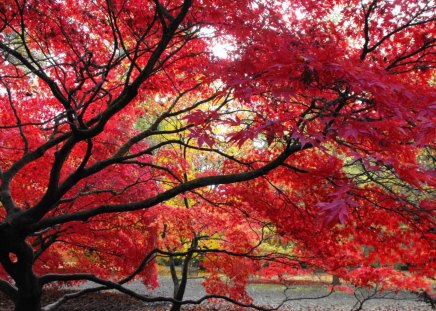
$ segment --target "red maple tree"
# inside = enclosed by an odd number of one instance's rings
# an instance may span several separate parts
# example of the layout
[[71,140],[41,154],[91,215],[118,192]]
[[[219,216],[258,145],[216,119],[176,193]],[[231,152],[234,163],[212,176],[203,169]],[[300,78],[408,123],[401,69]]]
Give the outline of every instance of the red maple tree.
[[[430,291],[427,277],[435,275],[434,187],[436,180],[434,165],[436,98],[435,86],[436,42],[435,5],[433,1],[314,1],[198,0],[150,1],[108,0],[82,1],[76,0],[54,1],[12,0],[0,2],[0,203],[0,250],[1,274],[0,289],[15,303],[15,311],[41,310],[41,288],[52,283],[90,280],[150,302],[159,300],[130,292],[121,285],[137,276],[150,286],[156,285],[155,254],[166,253],[158,247],[163,228],[155,224],[156,214],[176,222],[166,202],[179,199],[188,202],[178,221],[202,217],[214,228],[220,206],[272,224],[283,240],[294,242],[293,255],[361,287],[381,283],[384,288]],[[249,259],[253,241],[239,244],[248,231],[244,228],[238,233],[225,224],[234,247],[222,255],[211,254],[207,262],[217,262],[208,287],[211,291],[219,289],[219,273],[237,273],[231,266]],[[199,238],[187,229],[196,225],[180,222],[180,233],[193,241]],[[249,302],[240,285],[231,299]],[[227,52],[224,58],[212,50],[220,45]],[[199,251],[198,244],[191,245],[186,258]],[[194,200],[201,208],[197,214],[191,211]],[[392,268],[395,264],[407,267],[407,273]],[[54,310],[64,299],[43,309]],[[243,285],[249,272],[234,284]],[[165,300],[180,305],[179,297]]]

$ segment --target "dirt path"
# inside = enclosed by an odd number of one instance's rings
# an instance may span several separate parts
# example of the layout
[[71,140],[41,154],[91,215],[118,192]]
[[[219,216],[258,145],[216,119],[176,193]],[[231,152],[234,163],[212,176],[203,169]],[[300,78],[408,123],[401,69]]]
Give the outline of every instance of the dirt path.
[[[322,296],[328,293],[325,287],[319,286],[296,286],[289,289],[285,295],[283,286],[267,284],[252,284],[247,288],[256,305],[276,307],[286,298],[295,300],[289,301],[279,310],[306,311],[350,311],[357,300],[352,295],[342,292],[337,292],[324,299],[302,299]],[[167,306],[160,304],[148,305],[136,300],[113,292],[91,294],[68,302],[59,309],[59,311],[133,311],[168,310]],[[414,296],[403,293],[399,295],[390,295],[391,299],[373,299],[364,304],[362,310],[371,311],[431,311],[430,305],[416,301]],[[160,286],[152,291],[146,289],[144,285],[139,282],[128,283],[127,287],[141,294],[170,297],[173,289],[170,277],[162,275],[159,279]],[[185,299],[197,299],[205,294],[200,279],[189,280],[186,292]],[[186,306],[184,310],[217,310],[224,311],[233,309],[229,304],[220,303],[216,305],[203,305],[199,307]],[[0,295],[0,311],[6,311],[12,310],[11,304]],[[60,293],[56,291],[50,291],[46,296],[46,301],[53,301]],[[94,286],[90,283],[79,286],[81,289]]]
[[[356,301],[355,296],[342,292],[336,292],[328,297],[320,299],[299,299],[302,298],[313,298],[322,296],[328,293],[327,288],[320,286],[295,286],[286,291],[285,295],[283,286],[267,284],[253,284],[248,287],[248,291],[253,300],[256,305],[276,307],[285,299],[296,299],[285,303],[283,310],[307,311],[309,310],[313,311],[318,310],[327,311],[331,310],[348,311],[352,309]],[[362,310],[381,311],[401,310],[408,311],[427,311],[431,309],[426,303],[416,301],[415,296],[403,293],[398,295],[392,293],[381,299],[372,299],[365,303]],[[162,275],[159,279],[160,286],[152,291],[146,289],[145,286],[138,282],[130,283],[128,287],[140,293],[147,293],[157,296],[165,296],[170,297],[173,289],[170,277]],[[192,279],[188,282],[185,299],[198,299],[206,293],[201,285],[202,279]],[[224,306],[223,311],[229,308]],[[382,296],[386,296],[385,292]]]

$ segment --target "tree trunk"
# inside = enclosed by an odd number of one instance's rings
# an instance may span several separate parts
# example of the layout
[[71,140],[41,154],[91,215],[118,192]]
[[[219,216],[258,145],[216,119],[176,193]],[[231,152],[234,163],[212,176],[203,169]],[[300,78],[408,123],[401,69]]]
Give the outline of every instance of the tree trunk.
[[34,257],[32,247],[25,241],[23,237],[16,233],[11,226],[3,225],[0,229],[0,261],[3,267],[13,279],[18,290],[18,291],[15,301],[15,311],[41,311],[41,295],[42,291],[38,278],[33,271],[33,261]]
[[332,276],[332,285],[336,286],[337,285],[341,285],[341,282],[339,277],[335,274]]
[[14,311],[40,311],[41,309],[41,294],[39,293],[34,293],[36,292],[30,293],[27,292],[22,295],[19,294],[19,297],[15,305]]
[[179,290],[179,281],[176,270],[175,263],[173,256],[170,256],[169,260],[170,264],[170,270],[173,283],[173,298],[175,298],[176,297]]
[[[196,237],[194,237],[193,242],[192,240],[190,251],[186,256],[183,262],[181,279],[178,287],[178,291],[174,297],[175,300],[182,301],[184,296],[188,279],[188,277],[189,265],[191,261],[193,256],[193,252],[192,251],[196,250],[198,245],[198,241]],[[174,303],[171,308],[170,311],[180,311],[182,305],[179,303]]]
[[41,295],[42,291],[38,281],[38,279],[32,271],[29,273],[24,271],[21,277],[20,283],[17,283],[18,291],[18,298],[15,303],[14,311],[41,311]]

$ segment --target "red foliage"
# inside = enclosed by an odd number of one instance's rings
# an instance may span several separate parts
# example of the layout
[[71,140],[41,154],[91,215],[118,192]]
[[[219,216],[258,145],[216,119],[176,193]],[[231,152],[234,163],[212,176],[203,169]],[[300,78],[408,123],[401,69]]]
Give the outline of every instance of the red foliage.
[[[1,282],[0,289],[21,301],[33,301],[21,292],[31,292],[35,301],[39,299],[33,280],[63,281],[48,273],[91,272],[101,278],[121,278],[133,273],[143,258],[158,248],[179,252],[196,239],[204,241],[195,251],[204,250],[203,266],[211,273],[205,285],[209,293],[229,294],[235,300],[251,302],[244,289],[251,274],[302,273],[300,265],[321,268],[361,287],[382,283],[384,288],[430,290],[427,277],[435,275],[434,189],[436,182],[434,161],[436,108],[435,75],[436,26],[433,1],[327,1],[183,0],[166,1],[4,1],[0,5],[0,184],[0,248],[1,276],[20,290]],[[149,286],[157,285],[153,260],[138,276]],[[224,58],[212,51],[219,45],[229,47]],[[217,238],[213,246],[226,252],[211,252],[209,243]],[[402,265],[408,272],[392,268]],[[284,255],[277,250],[288,246]]]

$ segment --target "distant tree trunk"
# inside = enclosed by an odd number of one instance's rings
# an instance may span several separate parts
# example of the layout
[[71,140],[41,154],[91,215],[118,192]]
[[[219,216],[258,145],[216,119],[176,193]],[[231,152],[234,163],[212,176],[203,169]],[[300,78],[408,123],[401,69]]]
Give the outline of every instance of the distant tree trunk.
[[341,282],[339,277],[335,274],[332,276],[332,285],[341,285]]
[[175,262],[173,256],[170,256],[169,260],[170,264],[170,271],[173,283],[173,297],[174,299],[177,295],[179,288],[179,280],[175,266]]
[[[189,266],[190,263],[192,259],[194,253],[193,252],[189,252],[186,256],[183,262],[182,271],[181,277],[177,292],[174,297],[175,300],[182,301],[185,293],[188,278]],[[193,242],[192,240],[190,251],[195,250],[196,250],[198,245],[198,241],[196,237],[194,237]],[[181,304],[179,303],[174,303],[170,311],[180,311],[181,309]]]

